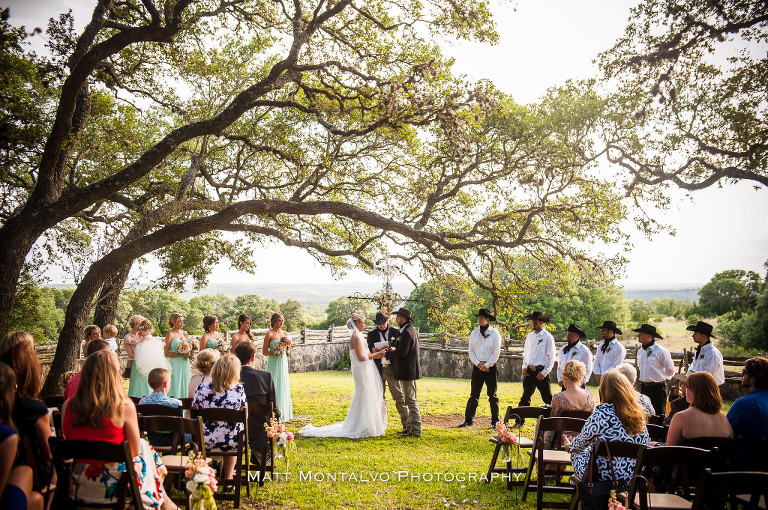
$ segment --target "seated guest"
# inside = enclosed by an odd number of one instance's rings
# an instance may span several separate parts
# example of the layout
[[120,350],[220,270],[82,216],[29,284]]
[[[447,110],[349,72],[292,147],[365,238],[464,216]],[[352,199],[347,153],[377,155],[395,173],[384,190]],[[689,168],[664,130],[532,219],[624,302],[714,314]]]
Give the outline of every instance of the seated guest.
[[[147,442],[140,438],[136,408],[125,392],[117,358],[107,351],[99,351],[86,358],[82,372],[81,380],[75,395],[62,406],[62,425],[64,438],[71,440],[102,441],[119,444],[128,441],[136,470],[142,502],[145,508],[176,509],[175,505],[165,493],[162,485],[163,479],[167,471],[159,457]],[[86,460],[75,459],[72,471],[70,497],[77,498],[77,503],[90,504],[114,504],[118,489],[118,481],[125,467],[117,464],[90,463]]]
[[[591,454],[592,445],[598,440],[631,442],[644,445],[648,443],[649,437],[645,423],[647,414],[640,405],[628,379],[614,368],[602,374],[599,390],[601,403],[587,420],[581,432],[570,444],[570,448],[575,476],[580,480],[584,480]],[[636,462],[634,459],[615,459],[613,465],[617,480],[627,485],[633,476]],[[598,480],[611,480],[611,471],[606,458],[597,457]]]
[[[632,387],[634,388],[637,375],[637,369],[631,363],[623,362],[615,368],[628,379]],[[656,414],[652,404],[652,403],[649,397],[635,390],[635,393],[641,406],[645,409],[649,416]]]
[[[584,377],[586,372],[586,367],[584,363],[579,360],[568,360],[559,372],[561,384],[565,387],[565,390],[553,395],[552,400],[550,416],[560,416],[563,411],[582,411],[593,412],[595,407],[594,398],[591,391],[582,388],[580,384]],[[563,436],[572,436],[577,434],[574,431],[566,431]],[[548,442],[550,436],[548,435],[545,440]]]
[[[246,400],[243,385],[239,382],[241,365],[239,359],[232,354],[225,354],[215,363],[211,373],[212,381],[201,383],[194,395],[192,405],[199,409],[215,408],[233,409],[237,410],[245,408]],[[237,448],[237,437],[243,430],[243,423],[213,422],[204,422],[204,439],[207,448],[222,450],[233,450]],[[236,460],[234,456],[226,456],[223,463],[223,477],[229,479],[233,477],[234,466]]]
[[[35,351],[33,338],[29,333],[16,331],[6,334],[0,341],[0,361],[9,365],[16,375],[16,396],[12,414],[12,418],[20,440],[28,437],[36,463],[38,480],[44,481],[50,479],[55,484],[55,476],[52,472],[52,457],[48,442],[51,432],[48,409],[42,401],[36,398],[41,386],[41,365]],[[26,458],[22,449],[16,464],[32,465],[32,460]]]
[[[75,394],[80,380],[82,371],[78,371],[68,382],[63,393],[63,397],[65,401],[70,399]],[[85,354],[86,358],[95,352],[98,352],[104,350],[111,350],[109,345],[105,340],[97,339],[88,343]]]
[[[148,383],[154,392],[149,395],[142,397],[139,404],[147,404],[162,405],[174,408],[182,407],[181,401],[168,395],[170,387],[171,374],[167,369],[161,368],[155,368],[148,373]],[[148,432],[147,438],[152,446],[171,446],[173,439],[173,433],[163,432]]]
[[202,382],[211,382],[211,371],[214,365],[220,358],[221,354],[218,350],[206,348],[198,352],[195,358],[195,366],[200,373],[192,376],[188,388],[188,397],[193,398],[194,394],[198,387]]
[[718,387],[714,377],[709,372],[694,372],[689,375],[684,386],[685,397],[690,407],[675,414],[670,422],[666,444],[670,446],[683,445],[686,439],[690,439],[702,437],[719,437],[728,438],[733,437],[733,431],[726,417],[721,411],[722,401]]
[[11,417],[15,396],[16,378],[12,369],[6,363],[0,363],[0,507],[4,510],[43,510],[43,499],[41,494],[32,490],[33,484],[33,472],[29,466],[12,466],[17,454],[19,443],[19,437],[14,428]]
[[118,348],[116,338],[118,331],[117,327],[111,324],[105,326],[103,331],[104,333],[104,339],[109,345],[109,350],[114,353],[116,353]]
[[760,442],[768,437],[768,358],[757,356],[746,361],[742,374],[742,385],[751,391],[749,394],[736,400],[731,407],[726,417],[731,425],[734,435],[742,437],[742,469],[765,469],[766,459],[758,457]]
[[[277,407],[277,400],[275,386],[270,372],[254,368],[256,348],[251,343],[241,342],[235,348],[234,353],[240,361],[242,366],[240,373],[240,379],[243,385],[247,402],[256,402],[267,405],[272,404],[275,418],[279,419],[280,413]],[[259,467],[263,459],[261,457],[262,449],[268,445],[268,439],[264,425],[266,421],[262,418],[249,416],[248,427],[249,440],[252,454],[252,462]]]

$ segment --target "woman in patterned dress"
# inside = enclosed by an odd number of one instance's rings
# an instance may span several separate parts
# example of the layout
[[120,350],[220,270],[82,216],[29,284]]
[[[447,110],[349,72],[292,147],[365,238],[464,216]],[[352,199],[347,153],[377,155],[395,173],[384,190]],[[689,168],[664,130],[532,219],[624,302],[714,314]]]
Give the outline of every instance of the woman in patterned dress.
[[[649,437],[646,427],[646,412],[639,403],[627,378],[614,368],[602,374],[599,390],[602,403],[596,407],[594,412],[587,420],[581,432],[569,445],[576,479],[583,480],[588,467],[592,446],[597,440],[630,442],[638,444],[648,444]],[[627,482],[633,477],[636,459],[626,458],[613,458],[613,466],[617,480]],[[606,458],[597,457],[598,480],[611,480],[611,471]]]
[[[211,381],[201,383],[196,390],[193,400],[193,406],[199,409],[210,408],[218,408],[239,410],[245,408],[246,400],[243,385],[239,383],[241,364],[238,358],[231,354],[225,354],[214,364],[211,374]],[[237,448],[237,436],[243,429],[243,423],[213,422],[204,422],[204,440],[207,448],[222,450],[233,450]],[[228,456],[223,459],[223,478],[232,479],[236,457]]]

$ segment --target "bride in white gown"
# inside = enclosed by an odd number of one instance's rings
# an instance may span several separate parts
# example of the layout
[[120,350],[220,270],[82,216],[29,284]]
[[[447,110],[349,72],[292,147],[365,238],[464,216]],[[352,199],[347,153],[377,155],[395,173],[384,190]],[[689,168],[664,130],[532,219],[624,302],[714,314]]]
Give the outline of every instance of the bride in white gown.
[[352,401],[344,421],[319,427],[309,424],[302,428],[299,432],[304,437],[330,437],[361,438],[385,435],[387,421],[386,406],[383,399],[383,389],[379,373],[375,365],[371,360],[383,356],[385,352],[370,353],[366,341],[363,340],[361,332],[364,327],[364,318],[358,314],[352,314],[352,318],[347,322],[347,327],[353,330],[349,345],[350,350],[351,370],[353,376],[354,390]]

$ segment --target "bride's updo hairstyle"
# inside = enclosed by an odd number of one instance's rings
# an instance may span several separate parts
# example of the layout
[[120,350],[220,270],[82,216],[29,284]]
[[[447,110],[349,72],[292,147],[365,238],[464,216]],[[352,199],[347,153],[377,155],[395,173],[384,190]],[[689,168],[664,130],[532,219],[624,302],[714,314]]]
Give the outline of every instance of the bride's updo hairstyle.
[[132,329],[136,328],[139,323],[146,318],[141,315],[137,314],[136,315],[132,315],[128,320],[128,325],[130,329]]
[[[365,318],[360,314],[356,313],[352,313],[350,316],[350,320],[356,324],[359,325],[363,325],[364,327],[365,322]],[[348,329],[352,329],[351,327]],[[362,328],[357,328],[360,329]]]

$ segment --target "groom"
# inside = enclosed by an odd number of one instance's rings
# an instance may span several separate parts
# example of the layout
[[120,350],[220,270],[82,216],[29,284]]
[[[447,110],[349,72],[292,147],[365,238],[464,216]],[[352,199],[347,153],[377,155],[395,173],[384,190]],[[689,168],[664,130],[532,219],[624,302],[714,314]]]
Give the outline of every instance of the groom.
[[390,347],[385,357],[393,362],[395,369],[395,379],[401,383],[404,406],[397,406],[401,416],[401,421],[406,425],[400,436],[421,438],[421,420],[416,393],[416,380],[421,379],[421,371],[419,359],[419,346],[418,335],[411,324],[411,312],[403,307],[396,311],[396,322],[400,327],[397,348]]

